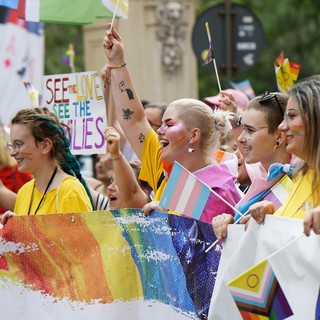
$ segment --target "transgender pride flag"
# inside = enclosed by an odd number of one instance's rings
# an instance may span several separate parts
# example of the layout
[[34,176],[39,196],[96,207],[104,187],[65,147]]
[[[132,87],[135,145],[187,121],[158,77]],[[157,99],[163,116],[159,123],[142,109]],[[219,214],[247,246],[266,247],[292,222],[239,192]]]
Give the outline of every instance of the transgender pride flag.
[[200,219],[202,213],[207,202],[211,192],[211,188],[202,182],[186,169],[177,162],[175,162],[163,194],[160,200],[160,207],[171,210],[196,219]]

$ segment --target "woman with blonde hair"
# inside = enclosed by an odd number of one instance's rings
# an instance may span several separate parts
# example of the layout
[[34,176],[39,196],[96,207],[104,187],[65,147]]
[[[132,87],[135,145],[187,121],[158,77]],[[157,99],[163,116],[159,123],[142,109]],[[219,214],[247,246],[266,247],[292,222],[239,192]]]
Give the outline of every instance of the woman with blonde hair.
[[[113,27],[107,33],[104,39],[104,48],[109,61],[108,72],[105,76],[106,81],[111,80],[111,88],[115,104],[115,114],[126,136],[137,155],[141,160],[142,166],[139,178],[148,182],[155,192],[154,200],[159,201],[161,197],[174,161],[178,162],[200,180],[207,184],[227,202],[232,206],[239,201],[240,195],[235,185],[235,175],[231,173],[227,165],[217,163],[214,159],[214,154],[219,146],[221,136],[225,135],[232,128],[227,119],[227,114],[222,111],[214,113],[211,108],[201,101],[193,99],[180,99],[169,104],[162,118],[162,126],[155,132],[151,127],[145,115],[143,107],[134,87],[125,60],[122,39]],[[233,213],[233,209],[218,197],[212,193],[209,198],[200,220],[210,223],[213,216],[223,212]],[[158,202],[152,202],[144,206],[143,210],[146,215],[157,208]]]

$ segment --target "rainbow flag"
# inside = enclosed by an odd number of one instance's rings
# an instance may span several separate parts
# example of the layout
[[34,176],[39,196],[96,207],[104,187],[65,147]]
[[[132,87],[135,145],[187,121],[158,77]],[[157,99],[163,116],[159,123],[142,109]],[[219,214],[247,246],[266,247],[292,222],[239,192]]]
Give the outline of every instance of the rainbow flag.
[[162,208],[171,210],[195,219],[200,219],[202,213],[211,193],[211,189],[181,165],[177,162],[175,162],[171,173],[159,204]]
[[284,51],[282,51],[278,57],[276,59],[274,63],[276,78],[278,89],[281,92],[288,92],[288,91],[294,84],[294,83],[297,79],[300,71],[301,65],[297,63],[289,61],[289,59],[288,58],[284,58]]
[[[205,254],[204,247],[215,240],[211,225],[187,218],[155,212],[148,218],[144,217],[140,209],[121,210],[30,216],[13,216],[1,230],[0,243],[0,296],[1,318],[6,319],[48,319],[48,314],[54,319],[61,318],[62,313],[64,319],[87,319],[91,317],[103,320],[108,314],[108,319],[158,319],[177,320],[194,319],[207,316],[221,252],[213,250]],[[4,308],[8,305],[14,308]]]
[[237,305],[243,319],[262,320],[270,319],[277,320],[285,319],[293,314],[292,310],[278,282],[277,278],[270,265],[267,259],[257,264],[233,280],[227,283],[228,289]]

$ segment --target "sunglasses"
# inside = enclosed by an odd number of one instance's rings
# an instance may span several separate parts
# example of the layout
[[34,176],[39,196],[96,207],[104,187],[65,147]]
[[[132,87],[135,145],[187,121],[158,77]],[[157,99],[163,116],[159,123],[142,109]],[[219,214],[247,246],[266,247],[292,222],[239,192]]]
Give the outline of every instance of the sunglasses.
[[281,106],[277,97],[277,93],[270,93],[269,91],[265,91],[261,96],[260,100],[259,98],[259,103],[263,105],[264,104],[268,102],[270,100],[274,98],[282,115],[283,116],[284,116],[284,112]]

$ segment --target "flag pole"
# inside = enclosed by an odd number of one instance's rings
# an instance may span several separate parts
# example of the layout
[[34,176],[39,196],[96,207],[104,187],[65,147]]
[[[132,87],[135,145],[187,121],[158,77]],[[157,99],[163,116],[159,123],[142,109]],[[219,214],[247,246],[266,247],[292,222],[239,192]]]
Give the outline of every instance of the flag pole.
[[[220,92],[222,91],[219,77],[217,68],[216,61],[214,55],[213,55],[212,59],[214,67],[217,80],[219,91]],[[206,22],[205,25],[209,42],[209,50],[211,49],[213,52],[212,41],[210,31],[209,24],[210,23]]]
[[114,27],[113,26],[115,18],[118,8],[119,2],[121,0],[117,0],[116,6],[114,11],[111,23],[110,30]]
[[[245,213],[241,214],[243,213],[240,213],[237,209],[237,211],[240,215],[240,217],[233,223],[236,224],[241,220],[241,219],[247,215],[248,215],[249,211],[248,209]],[[217,238],[205,251],[205,253],[206,253],[216,245],[219,241]]]

